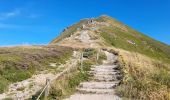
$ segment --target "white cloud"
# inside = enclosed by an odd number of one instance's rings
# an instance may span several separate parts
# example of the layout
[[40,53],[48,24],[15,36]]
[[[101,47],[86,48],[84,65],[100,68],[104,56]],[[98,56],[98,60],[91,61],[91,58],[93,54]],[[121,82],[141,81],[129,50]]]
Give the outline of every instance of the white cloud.
[[6,12],[0,13],[0,20],[6,19],[18,16],[19,14],[20,16],[20,10],[16,9],[18,10],[15,10],[10,12]]

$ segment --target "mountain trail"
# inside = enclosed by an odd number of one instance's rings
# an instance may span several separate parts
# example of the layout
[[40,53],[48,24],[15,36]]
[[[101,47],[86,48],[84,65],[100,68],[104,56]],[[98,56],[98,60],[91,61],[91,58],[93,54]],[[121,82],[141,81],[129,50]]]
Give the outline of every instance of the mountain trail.
[[117,59],[117,56],[113,54],[106,51],[104,51],[107,56],[107,60],[103,61],[103,64],[101,65],[97,65],[91,68],[91,69],[90,73],[94,76],[92,80],[88,82],[84,82],[80,83],[80,84],[77,89],[77,92],[68,98],[64,100],[121,100],[121,98],[116,95],[114,90],[116,86],[120,83],[120,81],[118,77],[121,77],[119,70],[117,70],[118,64],[114,64],[114,63]]

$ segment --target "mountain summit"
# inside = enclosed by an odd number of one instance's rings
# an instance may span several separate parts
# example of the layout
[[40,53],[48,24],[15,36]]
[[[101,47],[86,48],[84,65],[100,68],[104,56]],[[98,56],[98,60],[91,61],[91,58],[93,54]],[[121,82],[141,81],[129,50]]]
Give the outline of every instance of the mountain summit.
[[65,46],[78,47],[88,48],[89,47],[93,47],[98,48],[96,47],[110,46],[114,46],[114,47],[123,49],[129,51],[137,52],[157,59],[163,59],[167,62],[170,61],[170,46],[155,40],[141,33],[122,23],[118,21],[111,17],[104,15],[101,16],[97,18],[94,18],[84,19],[79,22],[68,27],[64,29],[60,36],[54,39],[50,44],[57,44]]

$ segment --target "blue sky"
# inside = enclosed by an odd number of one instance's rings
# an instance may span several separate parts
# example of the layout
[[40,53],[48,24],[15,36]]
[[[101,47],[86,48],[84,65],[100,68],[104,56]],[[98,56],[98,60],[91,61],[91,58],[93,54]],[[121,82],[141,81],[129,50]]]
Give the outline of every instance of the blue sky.
[[151,37],[158,40],[170,45],[170,0],[0,0],[0,46],[12,45],[27,44],[46,44],[50,42],[54,38],[66,27],[77,22],[82,18],[97,17],[104,14],[111,16],[118,20]]

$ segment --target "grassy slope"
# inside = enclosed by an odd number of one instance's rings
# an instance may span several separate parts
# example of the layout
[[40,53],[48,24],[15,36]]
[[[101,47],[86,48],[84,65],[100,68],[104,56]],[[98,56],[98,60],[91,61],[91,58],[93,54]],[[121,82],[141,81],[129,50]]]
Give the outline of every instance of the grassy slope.
[[8,84],[15,82],[21,81],[26,79],[30,77],[34,74],[38,72],[38,71],[42,71],[48,69],[54,69],[50,67],[49,68],[49,63],[58,63],[56,64],[64,63],[66,58],[67,60],[71,54],[71,49],[65,48],[66,47],[40,46],[29,46],[27,47],[10,47],[0,48],[0,93],[2,93],[6,88]]
[[[107,27],[101,27],[100,29],[101,33],[100,33],[102,37],[103,37],[105,41],[115,47],[124,49],[125,50],[136,52],[143,54],[156,59],[161,60],[165,62],[170,63],[170,46],[167,45],[153,39],[145,35],[134,30],[127,26],[126,26],[119,22],[109,17],[101,17],[96,20],[101,21],[107,22],[112,24],[113,23],[117,23],[118,25],[126,27],[127,31],[125,31],[121,29],[118,27],[113,26]],[[135,44],[128,43],[128,41],[131,41],[135,43]]]

